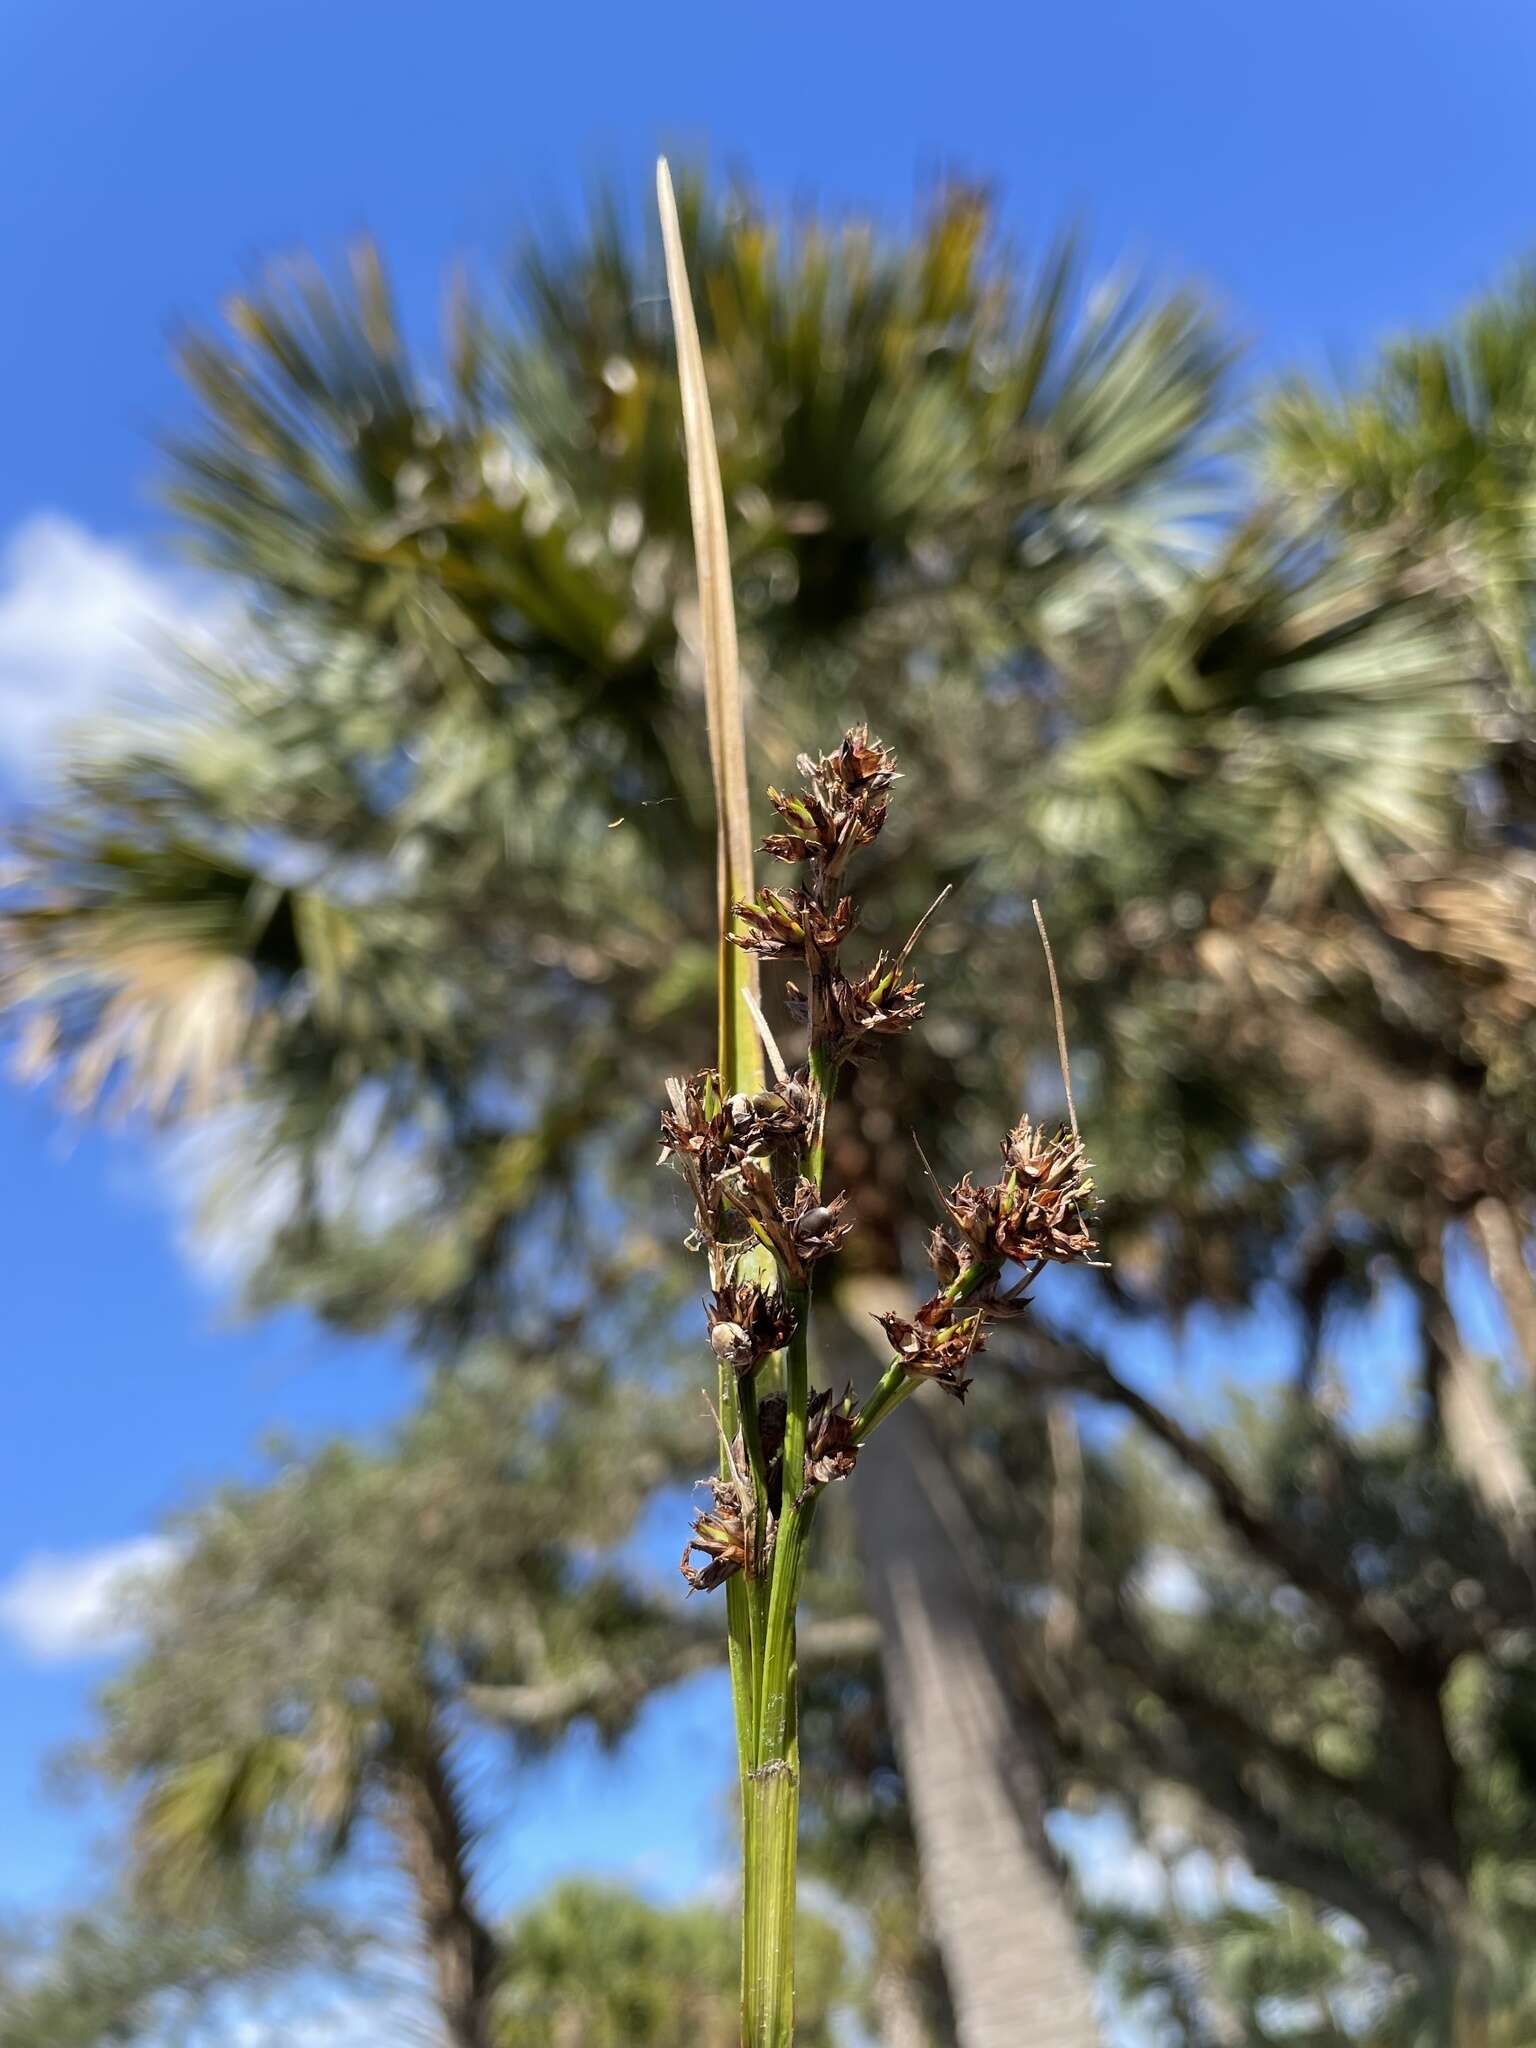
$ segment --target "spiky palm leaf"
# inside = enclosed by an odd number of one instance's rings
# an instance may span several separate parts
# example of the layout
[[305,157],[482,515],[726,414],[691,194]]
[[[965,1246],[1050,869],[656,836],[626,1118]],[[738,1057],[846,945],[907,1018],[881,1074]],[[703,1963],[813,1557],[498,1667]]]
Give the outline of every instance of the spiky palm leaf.
[[1410,338],[1386,349],[1376,369],[1354,390],[1329,392],[1298,378],[1276,394],[1263,415],[1262,447],[1268,469],[1280,485],[1351,532],[1371,534],[1421,575],[1463,592],[1475,606],[1511,675],[1528,683],[1533,596],[1536,592],[1536,452],[1530,423],[1536,411],[1536,276],[1524,271],[1505,288],[1474,305],[1444,333]]

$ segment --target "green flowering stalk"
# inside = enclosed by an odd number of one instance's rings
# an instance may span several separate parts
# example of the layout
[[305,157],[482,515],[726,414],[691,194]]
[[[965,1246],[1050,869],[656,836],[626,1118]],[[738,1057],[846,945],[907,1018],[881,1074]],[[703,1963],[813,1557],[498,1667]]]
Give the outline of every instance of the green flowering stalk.
[[[799,1784],[795,1623],[808,1544],[822,1493],[850,1477],[873,1430],[917,1387],[929,1381],[962,1401],[991,1326],[1024,1312],[1029,1287],[1047,1262],[1093,1261],[1094,1189],[1076,1125],[1048,1132],[1024,1117],[1004,1141],[998,1180],[978,1187],[968,1175],[942,1198],[946,1218],[929,1241],[937,1292],[910,1316],[880,1315],[893,1354],[866,1398],[811,1387],[811,1318],[815,1276],[853,1232],[846,1195],[823,1187],[826,1118],[843,1068],[919,1022],[924,1007],[909,965],[927,917],[898,954],[849,969],[842,954],[858,918],[844,884],[855,856],[880,836],[898,777],[894,755],[859,725],[826,755],[799,757],[800,789],[767,792],[781,825],[757,849],[798,871],[794,887],[753,889],[743,721],[723,505],[707,392],[669,177],[661,164],[658,187],[678,350],[699,583],[706,707],[718,813],[720,935],[719,1046],[716,1068],[668,1083],[661,1156],[679,1170],[693,1199],[689,1245],[708,1261],[707,1337],[717,1371],[718,1460],[684,1547],[681,1569],[692,1593],[725,1589],[730,1672],[743,1798],[743,2048],[791,2048],[794,2029],[794,1913]],[[794,962],[804,978],[787,989],[790,1016],[805,1032],[804,1066],[788,1071],[758,1005],[759,960]]]
[[851,855],[879,835],[897,773],[893,755],[860,726],[826,756],[801,756],[802,791],[769,797],[792,830],[771,835],[759,849],[803,868],[798,888],[765,890],[732,905],[731,945],[757,957],[801,963],[805,988],[791,987],[790,1010],[806,1024],[806,1066],[791,1074],[770,1042],[777,1083],[731,1094],[715,1070],[669,1084],[662,1153],[680,1169],[694,1198],[690,1243],[709,1259],[709,1347],[733,1383],[735,1431],[722,1430],[721,1467],[693,1524],[681,1567],[692,1591],[707,1592],[739,1578],[747,1585],[749,1682],[743,1724],[745,1828],[744,2043],[779,2048],[793,2040],[792,1939],[799,1780],[796,1716],[795,1623],[807,1547],[821,1493],[851,1475],[869,1435],[915,1387],[930,1381],[962,1401],[991,1325],[1024,1312],[1029,1286],[1046,1263],[1093,1260],[1093,1183],[1076,1126],[1049,1131],[1024,1116],[1003,1142],[1000,1177],[978,1187],[969,1174],[941,1197],[945,1218],[928,1245],[938,1291],[909,1316],[879,1316],[894,1355],[866,1400],[811,1387],[810,1332],[815,1274],[853,1232],[845,1195],[822,1187],[825,1121],[842,1068],[922,1017],[921,985],[906,972],[913,945],[858,972],[844,967],[843,947],[856,922],[853,900],[841,890]]

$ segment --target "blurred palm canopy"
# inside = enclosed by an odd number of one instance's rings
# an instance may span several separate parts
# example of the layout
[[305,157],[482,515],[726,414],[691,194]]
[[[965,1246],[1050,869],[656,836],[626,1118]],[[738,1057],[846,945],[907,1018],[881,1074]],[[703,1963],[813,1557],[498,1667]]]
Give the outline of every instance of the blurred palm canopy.
[[[807,215],[791,230],[695,181],[683,209],[730,514],[757,783],[866,718],[906,767],[869,879],[874,942],[898,940],[945,885],[925,1030],[858,1075],[834,1115],[828,1169],[860,1216],[846,1297],[898,1299],[930,1209],[913,1129],[942,1170],[978,1166],[1020,1109],[1060,1089],[1029,899],[1045,900],[1066,987],[1079,1111],[1106,1198],[1107,1271],[1058,1292],[981,1371],[964,1435],[927,1413],[845,1529],[834,1511],[806,1635],[807,1852],[849,1910],[849,1941],[817,1935],[803,2038],[843,2009],[892,2048],[994,2048],[974,1986],[1005,2012],[1088,1954],[1109,2010],[1169,2043],[1525,2043],[1536,2037],[1536,1475],[1535,1471],[1536,721],[1529,666],[1536,553],[1536,285],[1520,281],[1335,393],[1299,381],[1238,400],[1222,335],[1195,296],[1089,277],[1070,241],[1031,267],[995,240],[981,194],[943,189],[904,240]],[[710,1055],[713,829],[675,365],[656,248],[601,202],[576,239],[533,249],[504,293],[456,292],[439,360],[413,361],[373,248],[340,280],[294,263],[181,345],[201,424],[171,451],[171,492],[192,546],[241,598],[240,632],[169,700],[92,734],[16,836],[0,974],[23,1071],[57,1080],[75,1107],[217,1126],[222,1167],[208,1199],[267,1220],[245,1258],[253,1303],[300,1303],[336,1327],[396,1329],[435,1368],[420,1416],[386,1452],[336,1447],[191,1516],[138,1661],[104,1697],[94,1761],[132,1785],[141,1815],[116,1912],[148,1916],[139,1972],[82,1971],[79,1927],[0,1974],[6,2040],[150,2039],[169,1992],[267,1967],[335,1859],[390,1847],[418,1906],[441,2023],[455,2045],[719,2040],[719,1928],[606,1895],[497,1930],[477,1903],[471,1792],[455,1757],[477,1728],[504,1731],[506,1764],[587,1719],[617,1742],[641,1701],[708,1662],[717,1632],[625,1572],[613,1551],[653,1488],[709,1461],[707,1429],[675,1404],[696,1333],[651,1173],[658,1080]],[[1134,1888],[1056,1865],[1075,1812],[1122,1831]],[[1082,1939],[1020,1917],[1011,1871],[1065,1887]],[[959,1766],[987,1804],[987,1853],[954,1838],[941,1790]],[[939,1632],[939,1670],[894,1654],[896,1582]],[[1197,1403],[1158,1368],[1189,1330],[1224,1367]],[[276,1897],[280,1943],[242,1936],[239,1916]],[[996,1704],[984,1741],[954,1701]]]

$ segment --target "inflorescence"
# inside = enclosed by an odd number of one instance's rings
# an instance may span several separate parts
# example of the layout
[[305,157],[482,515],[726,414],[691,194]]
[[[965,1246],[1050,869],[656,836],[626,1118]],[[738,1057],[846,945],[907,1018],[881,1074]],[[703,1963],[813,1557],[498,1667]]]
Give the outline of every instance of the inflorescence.
[[[768,1570],[785,1495],[786,1396],[755,1391],[757,1373],[785,1353],[805,1316],[813,1268],[838,1251],[854,1229],[845,1194],[825,1197],[818,1183],[824,1123],[839,1069],[869,1051],[873,1041],[909,1030],[922,1015],[921,986],[906,970],[921,926],[894,960],[882,952],[861,974],[844,972],[840,951],[857,922],[856,905],[841,887],[851,856],[879,837],[897,776],[894,755],[860,726],[828,755],[799,757],[800,792],[768,791],[783,828],[762,840],[760,850],[803,871],[799,887],[763,890],[733,908],[732,942],[764,958],[802,964],[805,986],[789,985],[790,1014],[807,1027],[807,1065],[758,1093],[727,1095],[713,1070],[668,1082],[661,1157],[677,1164],[692,1194],[695,1221],[688,1242],[708,1257],[712,1292],[707,1307],[710,1347],[733,1377],[752,1426],[726,1445],[721,1474],[705,1482],[711,1500],[695,1518],[681,1567],[691,1589],[708,1592],[740,1571],[750,1578]],[[911,1386],[928,1380],[962,1400],[991,1325],[1024,1312],[1030,1285],[1047,1263],[1093,1263],[1095,1188],[1075,1122],[1050,1131],[1025,1115],[1002,1143],[1003,1168],[997,1180],[977,1187],[969,1174],[941,1197],[946,1220],[933,1231],[927,1251],[939,1290],[908,1317],[892,1312],[878,1317],[894,1353],[884,1379],[860,1408],[852,1392],[807,1391],[803,1422],[804,1468],[793,1477],[795,1505],[853,1471],[864,1438]]]

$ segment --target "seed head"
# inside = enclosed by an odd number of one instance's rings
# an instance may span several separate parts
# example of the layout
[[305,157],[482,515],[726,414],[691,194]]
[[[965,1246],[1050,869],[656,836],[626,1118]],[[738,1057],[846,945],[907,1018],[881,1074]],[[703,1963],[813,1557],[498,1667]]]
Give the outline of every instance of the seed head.
[[1087,1262],[1098,1252],[1089,1222],[1097,1206],[1094,1185],[1080,1138],[1064,1126],[1049,1135],[1025,1116],[1002,1144],[1005,1170],[998,1183],[977,1187],[968,1173],[943,1199],[951,1221],[979,1258],[1030,1265],[1040,1261]]
[[940,1283],[941,1289],[949,1287],[958,1278],[963,1266],[969,1262],[955,1245],[943,1226],[934,1226],[924,1251],[929,1263]]
[[861,726],[851,729],[831,755],[816,757],[802,753],[797,764],[805,783],[802,792],[789,794],[770,788],[768,797],[787,828],[762,840],[761,850],[787,863],[807,863],[820,886],[839,874],[852,852],[873,842],[884,825],[888,802],[887,792],[897,776],[895,756]]
[[824,1203],[813,1182],[801,1177],[789,1194],[782,1196],[768,1170],[756,1158],[743,1161],[726,1183],[729,1201],[746,1216],[753,1233],[776,1257],[792,1285],[803,1286],[809,1267],[838,1250],[853,1228],[853,1220],[844,1216],[848,1197],[843,1193]]
[[964,1370],[971,1359],[984,1348],[984,1311],[959,1305],[940,1295],[923,1304],[909,1321],[893,1313],[876,1316],[909,1377],[930,1380],[962,1401],[972,1382]]
[[922,1016],[924,1005],[915,999],[923,984],[904,976],[899,962],[894,962],[882,951],[864,975],[846,984],[843,1002],[846,1029],[855,1038],[868,1033],[897,1034],[908,1030]]
[[751,1094],[737,1094],[727,1099],[724,1107],[730,1147],[737,1157],[763,1153],[776,1147],[797,1152],[803,1150],[816,1121],[817,1102],[809,1086],[797,1076],[774,1089]]
[[814,794],[830,806],[843,800],[851,806],[868,804],[872,799],[883,795],[898,777],[895,753],[871,735],[863,723],[847,730],[841,743],[831,754],[814,759],[807,753],[798,757],[797,766]]
[[726,1128],[721,1116],[722,1104],[719,1077],[715,1069],[707,1069],[689,1078],[671,1077],[666,1084],[668,1106],[661,1115],[663,1138],[662,1158],[709,1159],[716,1169],[725,1162]]
[[716,1289],[706,1308],[711,1346],[717,1358],[732,1365],[739,1379],[749,1376],[764,1359],[785,1347],[795,1331],[795,1317],[781,1294],[749,1285],[728,1284]]
[[662,1112],[661,1163],[675,1161],[687,1182],[694,1199],[698,1235],[706,1244],[717,1241],[722,1220],[719,1181],[731,1158],[731,1127],[724,1113],[718,1075],[712,1068],[688,1079],[673,1077],[666,1084],[669,1107]]
[[[691,1591],[710,1592],[746,1566],[749,1554],[747,1533],[740,1502],[731,1483],[718,1477],[705,1481],[713,1504],[697,1513],[679,1567]],[[703,1566],[696,1566],[692,1561],[695,1552],[708,1560]]]
[[841,897],[830,911],[823,909],[815,898],[800,890],[781,891],[763,887],[754,899],[733,904],[733,914],[748,929],[728,934],[733,944],[764,959],[801,959],[833,955],[853,926],[854,908],[851,898]]
[[1027,1264],[1040,1259],[1067,1262],[1091,1260],[1098,1250],[1089,1222],[1098,1206],[1089,1166],[1080,1137],[1064,1126],[1049,1134],[1024,1115],[1001,1146],[1006,1169],[995,1230],[999,1250],[1017,1263]]
[[831,1388],[811,1393],[807,1414],[805,1488],[809,1490],[846,1478],[854,1469],[858,1453],[853,1389],[849,1384],[840,1404],[834,1405]]
[[[923,984],[905,976],[900,964],[881,952],[866,973],[851,981],[835,968],[825,978],[824,1017],[818,1016],[818,1034],[825,1032],[828,1051],[839,1064],[857,1056],[875,1036],[896,1036],[912,1028],[923,1014],[924,1004],[917,999]],[[795,983],[786,986],[786,1005],[797,1022],[807,1022],[809,1013],[805,995]]]
[[808,1266],[836,1252],[853,1230],[853,1220],[843,1215],[849,1199],[845,1192],[824,1203],[813,1183],[802,1178],[798,1183],[788,1212],[789,1232],[801,1265]]

